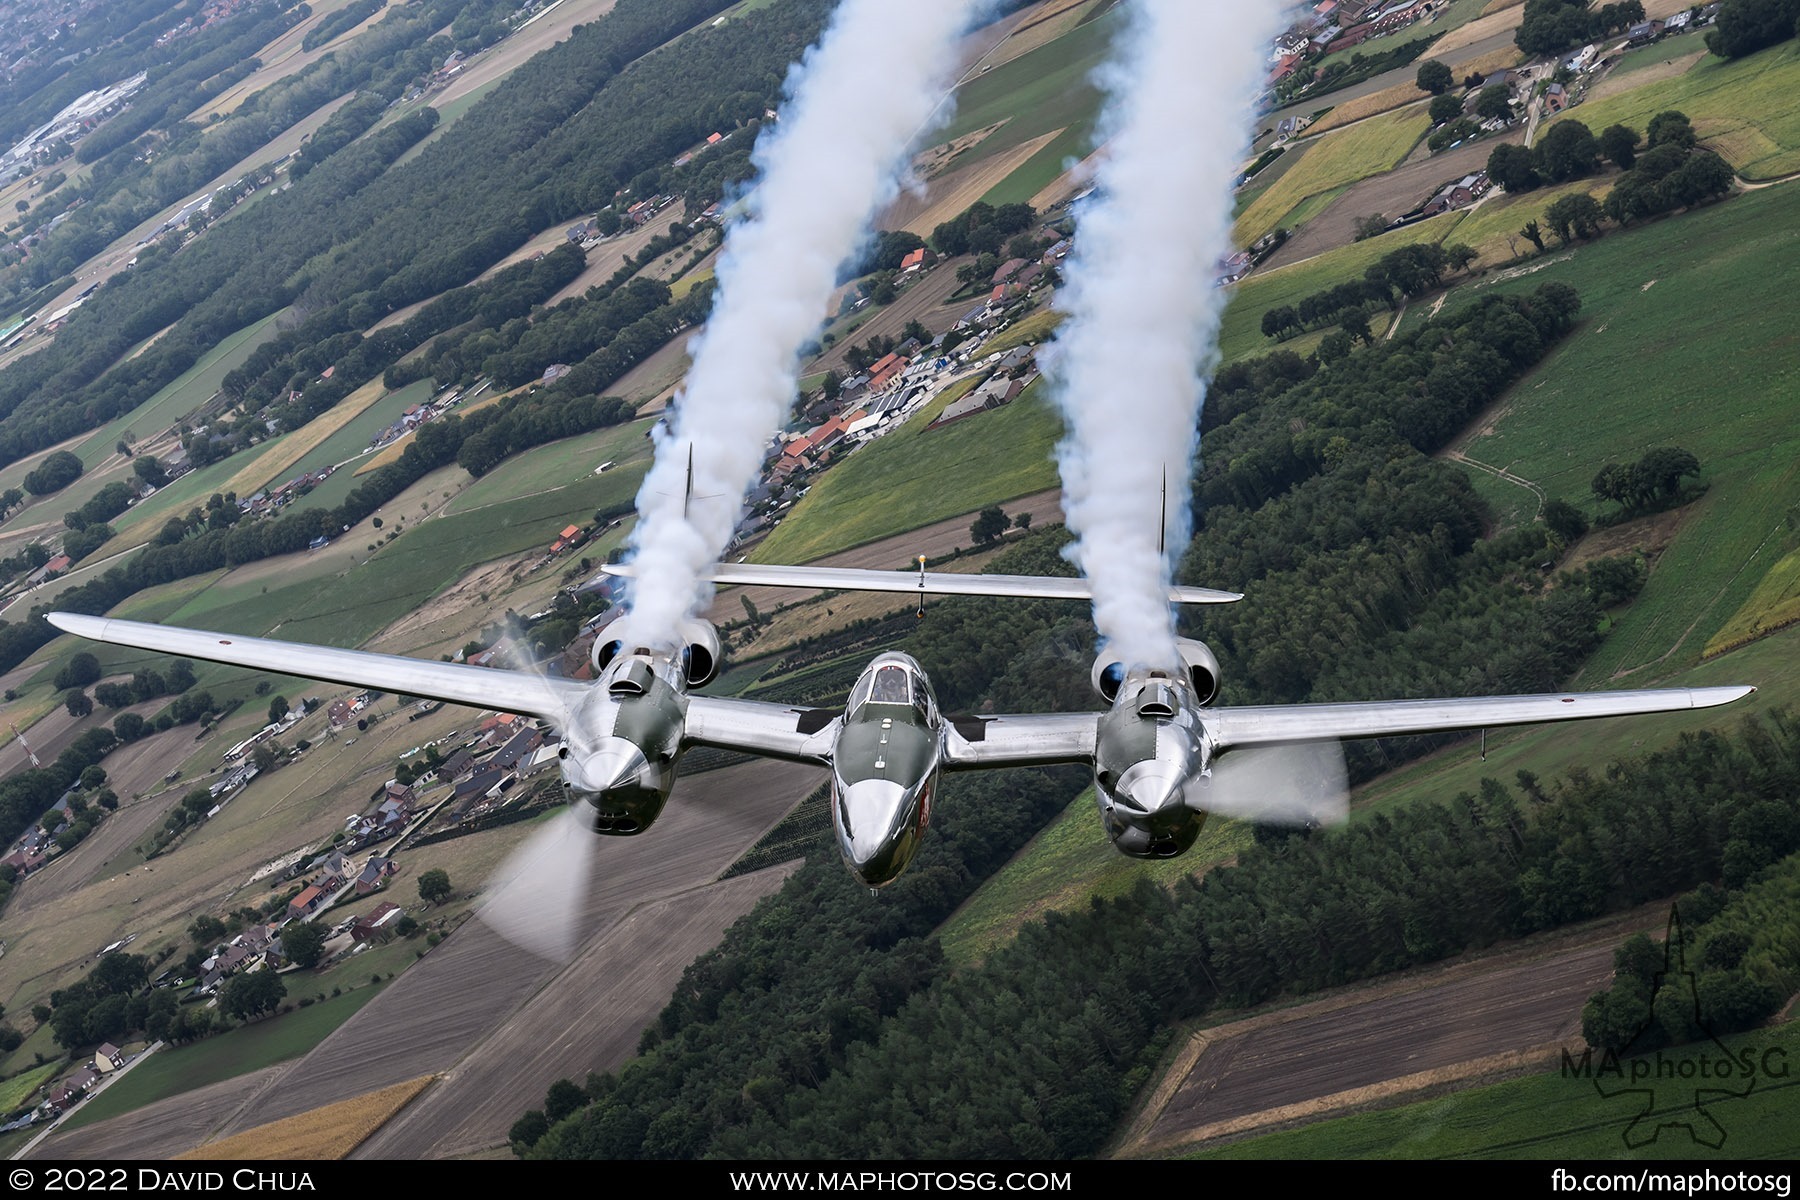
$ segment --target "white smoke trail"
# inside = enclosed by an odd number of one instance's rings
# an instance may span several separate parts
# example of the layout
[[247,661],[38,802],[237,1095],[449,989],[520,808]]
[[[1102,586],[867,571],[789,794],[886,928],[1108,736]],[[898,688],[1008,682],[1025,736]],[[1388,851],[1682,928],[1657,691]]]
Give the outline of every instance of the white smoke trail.
[[[841,265],[857,248],[878,209],[896,194],[906,167],[906,153],[938,111],[954,62],[955,39],[984,0],[912,0],[901,9],[890,0],[845,0],[825,34],[790,73],[780,124],[759,139],[754,156],[760,177],[750,198],[753,215],[729,228],[718,270],[713,314],[693,348],[693,362],[668,429],[658,437],[656,462],[639,492],[631,621],[636,641],[673,645],[678,620],[702,608],[711,590],[702,577],[725,548],[769,442],[782,426],[797,388],[798,351],[818,332]],[[691,498],[687,496],[689,447],[693,463]]]
[[[1197,440],[1203,374],[1216,359],[1216,335],[1228,292],[1215,286],[1216,262],[1231,250],[1232,185],[1248,139],[1269,39],[1282,28],[1275,0],[1201,4],[1188,0],[1134,0],[1119,50],[1102,79],[1110,94],[1101,125],[1109,140],[1094,199],[1083,210],[1057,304],[1068,316],[1045,363],[1064,413],[1067,434],[1059,449],[1067,524],[1078,538],[1069,553],[1093,587],[1096,625],[1109,654],[1128,665],[1177,666],[1173,617],[1166,599],[1172,564],[1190,533],[1189,477]],[[1164,530],[1158,529],[1165,479],[1169,498]],[[1158,552],[1161,531],[1169,553]]]

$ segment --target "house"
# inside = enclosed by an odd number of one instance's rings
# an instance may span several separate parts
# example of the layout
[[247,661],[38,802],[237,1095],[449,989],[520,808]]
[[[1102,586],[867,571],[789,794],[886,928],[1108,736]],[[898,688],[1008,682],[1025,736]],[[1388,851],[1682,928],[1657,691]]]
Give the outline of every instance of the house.
[[92,1065],[98,1073],[105,1074],[118,1069],[126,1063],[123,1051],[109,1042],[102,1042],[95,1052]]
[[372,855],[354,883],[357,896],[366,896],[380,890],[386,879],[397,873],[397,867],[391,857]]
[[311,915],[324,899],[327,893],[324,888],[316,884],[305,888],[288,904],[288,914],[291,919],[301,920]]
[[1544,93],[1544,104],[1547,114],[1554,115],[1564,111],[1568,106],[1570,98],[1564,85],[1553,82],[1548,85]]
[[382,942],[392,937],[399,921],[404,914],[399,906],[391,902],[384,902],[354,921],[350,927],[350,934],[357,943]]
[[929,253],[926,247],[921,246],[907,254],[902,260],[901,269],[902,273],[919,270],[929,265]]
[[1663,20],[1652,19],[1631,26],[1627,32],[1629,44],[1636,46],[1649,44],[1659,39],[1665,30]]
[[996,284],[1005,283],[1025,267],[1027,259],[1019,258],[1012,258],[1001,264],[995,271],[991,281]]
[[100,1078],[99,1073],[88,1067],[83,1067],[56,1084],[52,1089],[49,1096],[50,1105],[59,1111],[65,1109],[82,1097]]

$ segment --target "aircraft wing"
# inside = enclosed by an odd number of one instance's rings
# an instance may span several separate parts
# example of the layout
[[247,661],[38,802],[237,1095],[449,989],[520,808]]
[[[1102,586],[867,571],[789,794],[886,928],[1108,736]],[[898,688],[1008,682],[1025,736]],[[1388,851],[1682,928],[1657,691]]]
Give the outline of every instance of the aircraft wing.
[[[907,593],[929,595],[970,595],[1050,599],[1092,599],[1092,592],[1087,580],[1078,578],[969,574],[919,571],[909,572],[867,569],[736,564],[718,564],[709,573],[709,579],[716,584],[772,586]],[[1243,599],[1240,593],[1175,585],[1168,590],[1171,603],[1228,603]],[[628,579],[635,575],[631,563],[605,564],[603,572]]]
[[689,696],[684,739],[686,743],[741,751],[761,756],[825,765],[829,764],[837,726],[838,710],[803,708],[739,699]]
[[1220,750],[1338,739],[1351,739],[1700,709],[1725,704],[1755,692],[1752,686],[1719,687],[1464,698],[1206,709],[1205,720]]
[[528,672],[492,669],[321,646],[59,612],[46,617],[58,629],[94,640],[330,682],[561,720],[591,686],[574,680],[544,678]]
[[1099,713],[1047,713],[985,717],[955,717],[947,721],[944,767],[953,770],[1066,763],[1091,763],[1095,750]]

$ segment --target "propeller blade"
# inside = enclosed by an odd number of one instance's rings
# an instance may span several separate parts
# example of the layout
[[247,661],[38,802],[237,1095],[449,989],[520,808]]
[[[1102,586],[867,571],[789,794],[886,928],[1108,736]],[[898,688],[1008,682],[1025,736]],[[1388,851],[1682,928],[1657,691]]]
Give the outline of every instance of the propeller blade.
[[1349,791],[1343,748],[1336,740],[1227,751],[1218,757],[1200,801],[1211,812],[1260,823],[1301,826],[1339,825],[1347,821]]
[[506,939],[538,956],[557,962],[569,962],[577,946],[598,842],[594,834],[583,827],[573,807],[557,815],[512,852],[493,875],[494,889],[490,899],[477,910],[477,916]]

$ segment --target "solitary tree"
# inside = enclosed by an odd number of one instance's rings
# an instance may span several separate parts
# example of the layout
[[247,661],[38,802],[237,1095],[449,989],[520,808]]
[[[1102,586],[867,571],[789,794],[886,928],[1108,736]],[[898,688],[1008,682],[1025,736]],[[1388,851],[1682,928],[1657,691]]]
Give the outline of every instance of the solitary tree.
[[297,966],[306,969],[316,966],[322,957],[327,933],[317,922],[291,922],[282,932],[282,949],[286,957]]
[[268,710],[269,723],[273,724],[282,720],[290,710],[290,706],[285,697],[277,695],[270,702]]
[[1475,109],[1477,115],[1488,120],[1509,120],[1512,115],[1509,88],[1503,84],[1495,84],[1483,88],[1477,98]]
[[1441,125],[1462,115],[1463,107],[1461,99],[1448,93],[1435,95],[1428,107],[1428,114],[1433,125]]
[[1636,160],[1635,150],[1641,138],[1636,131],[1621,124],[1615,124],[1604,128],[1598,136],[1600,147],[1607,158],[1623,170],[1631,170]]
[[232,977],[225,986],[221,996],[221,1006],[228,1015],[247,1020],[275,1011],[286,994],[285,984],[274,971],[265,969],[242,973]]
[[433,868],[420,873],[417,884],[420,897],[434,904],[441,904],[451,893],[451,881],[446,871],[440,868]]
[[971,537],[977,545],[985,546],[994,543],[1005,533],[1010,523],[1008,517],[1000,507],[996,505],[981,510],[970,528]]
[[1454,83],[1454,75],[1447,65],[1435,59],[1427,59],[1419,66],[1416,76],[1416,86],[1420,89],[1436,95],[1446,92]]

